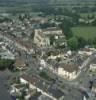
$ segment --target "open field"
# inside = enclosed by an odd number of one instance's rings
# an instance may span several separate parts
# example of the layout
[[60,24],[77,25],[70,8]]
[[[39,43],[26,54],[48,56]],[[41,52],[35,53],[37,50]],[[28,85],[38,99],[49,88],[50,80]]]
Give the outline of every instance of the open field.
[[96,27],[92,27],[88,26],[90,27],[74,27],[73,26],[72,31],[74,35],[74,36],[81,37],[82,37],[87,40],[89,39],[93,40],[96,36]]
[[94,13],[80,13],[80,16],[84,18],[87,18],[89,16],[93,16],[93,14],[96,18],[96,12],[92,12]]

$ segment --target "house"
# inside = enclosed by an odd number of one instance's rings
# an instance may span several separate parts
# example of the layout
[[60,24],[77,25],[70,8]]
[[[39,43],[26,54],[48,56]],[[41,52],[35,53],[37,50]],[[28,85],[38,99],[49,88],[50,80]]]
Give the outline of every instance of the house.
[[42,95],[37,99],[40,100],[52,100],[52,99],[44,95]]
[[34,95],[33,94],[29,100],[53,100],[48,97],[44,95],[39,92],[36,92]]
[[34,51],[32,45],[32,43],[30,43],[27,41],[22,41],[21,38],[15,38],[15,45],[19,48],[25,51],[29,54],[32,54]]
[[78,78],[76,77],[80,74],[80,70],[78,66],[74,64],[66,64],[62,63],[61,65],[60,63],[57,69],[57,74],[62,77],[68,80],[72,80],[76,78]]
[[26,63],[24,60],[20,59],[16,59],[15,62],[14,66],[15,66],[16,69],[21,70],[25,70],[27,68]]
[[92,92],[96,93],[96,81],[95,79],[92,85]]
[[96,64],[90,64],[90,71],[95,72],[96,72]]
[[49,46],[53,44],[54,44],[54,40],[56,40],[60,38],[65,37],[63,34],[62,30],[58,28],[54,27],[50,27],[52,28],[42,29],[37,29],[35,30],[34,41],[35,44],[40,47]]
[[12,33],[13,36],[20,37],[21,39],[22,35],[22,32],[18,32],[16,31]]
[[42,94],[39,92],[35,93],[35,94],[31,96],[29,100],[38,100],[38,99]]
[[23,90],[24,88],[25,90],[25,85],[21,84],[13,84],[11,87],[11,89],[10,94],[18,92],[16,93],[21,93],[19,92]]
[[29,100],[29,98],[32,98],[30,97],[36,93],[36,90],[34,90],[28,89],[30,88],[26,85],[28,84],[13,84],[11,87],[10,91],[10,95],[14,98],[17,98],[14,100],[18,100],[20,96],[21,98],[23,92],[24,93],[23,97],[24,95],[24,100]]
[[52,52],[48,52],[51,54],[48,55],[48,59],[53,59],[54,60],[58,58],[62,58],[63,60],[64,56],[64,52],[58,51],[56,50]]
[[7,50],[2,50],[4,51],[0,52],[0,58],[3,59],[7,59],[14,60],[15,58],[14,54],[11,53],[11,52]]
[[96,59],[93,61],[92,62],[90,65],[90,71],[95,72],[96,72]]
[[23,84],[29,84],[29,87],[32,89],[37,89],[37,92],[41,92],[43,95],[47,96],[53,100],[62,100],[60,99],[64,98],[64,93],[56,87],[55,87],[41,79],[37,76],[35,75],[31,75],[25,74],[20,77],[20,82]]
[[40,63],[42,67],[46,67],[46,63],[44,59],[42,59],[41,58]]
[[35,23],[42,23],[40,24],[47,23],[48,22],[48,18],[40,17],[35,17],[37,16],[34,17],[33,16],[30,20]]
[[95,48],[84,48],[83,50],[80,50],[79,49],[78,54],[83,55],[87,55],[88,56],[92,55],[95,50],[93,49]]

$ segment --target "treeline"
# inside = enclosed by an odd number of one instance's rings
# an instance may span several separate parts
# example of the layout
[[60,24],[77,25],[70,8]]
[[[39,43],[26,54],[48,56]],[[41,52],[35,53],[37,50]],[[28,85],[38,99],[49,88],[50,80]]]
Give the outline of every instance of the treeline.
[[91,6],[86,5],[82,6],[78,6],[71,8],[77,12],[82,13],[91,13],[96,12],[96,2],[94,5],[90,7]]
[[11,18],[3,17],[4,18],[0,18],[0,23],[2,23],[6,21],[7,22],[13,21],[12,20]]
[[87,45],[92,46],[96,48],[96,39],[95,37],[92,41],[91,39],[85,40],[84,38],[80,37],[71,37],[71,38],[67,40],[68,45],[71,50],[77,50],[83,48]]

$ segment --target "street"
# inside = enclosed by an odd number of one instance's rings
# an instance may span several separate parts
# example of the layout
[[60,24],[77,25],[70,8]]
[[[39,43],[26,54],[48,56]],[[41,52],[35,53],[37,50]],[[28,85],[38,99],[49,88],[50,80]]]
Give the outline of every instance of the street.
[[11,100],[10,94],[8,92],[7,88],[5,84],[7,83],[7,80],[9,73],[8,71],[3,71],[5,72],[0,72],[0,100]]

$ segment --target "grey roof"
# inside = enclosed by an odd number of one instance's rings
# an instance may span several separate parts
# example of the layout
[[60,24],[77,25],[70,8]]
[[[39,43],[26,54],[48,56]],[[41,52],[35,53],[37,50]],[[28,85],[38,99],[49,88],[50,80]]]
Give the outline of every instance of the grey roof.
[[58,99],[59,98],[63,96],[65,94],[60,90],[59,89],[52,87],[54,86],[50,84],[41,79],[37,76],[33,75],[25,75],[25,74],[21,77],[26,80],[30,83],[34,85],[38,88],[42,90],[50,95],[51,95],[56,98]]
[[38,99],[41,95],[41,93],[39,92],[37,93],[32,96],[31,97],[29,100],[38,100]]
[[49,94],[50,94],[56,98],[58,99],[63,96],[64,96],[64,93],[55,86],[53,85],[51,85],[48,89]]
[[92,87],[95,87],[96,89],[96,80],[94,80],[93,83]]

